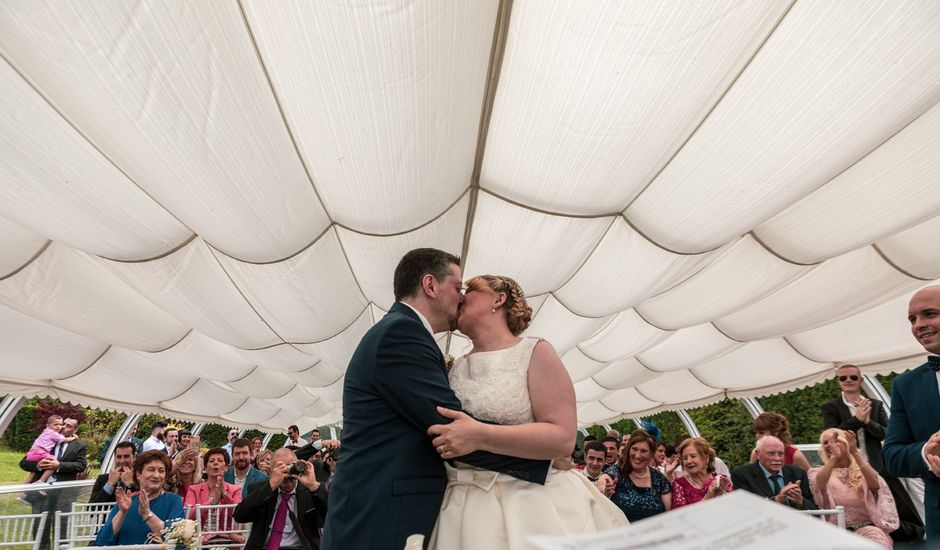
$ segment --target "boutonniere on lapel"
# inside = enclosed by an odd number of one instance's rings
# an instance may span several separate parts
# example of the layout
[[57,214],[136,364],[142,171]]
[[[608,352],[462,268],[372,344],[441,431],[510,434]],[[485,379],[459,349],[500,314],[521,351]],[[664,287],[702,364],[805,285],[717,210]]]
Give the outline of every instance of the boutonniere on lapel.
[[445,367],[448,372],[450,371],[453,366],[455,359],[452,355],[448,354],[445,354]]

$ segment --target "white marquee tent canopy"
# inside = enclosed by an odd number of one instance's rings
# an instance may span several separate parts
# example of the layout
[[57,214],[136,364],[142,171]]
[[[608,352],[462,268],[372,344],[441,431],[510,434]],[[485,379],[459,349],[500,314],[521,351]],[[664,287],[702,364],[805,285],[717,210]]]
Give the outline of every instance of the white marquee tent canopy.
[[[494,273],[517,277],[537,312],[528,334],[546,337],[559,349],[575,383],[581,424],[705,404],[726,397],[760,396],[821,381],[839,361],[859,363],[869,374],[910,368],[923,356],[904,319],[910,293],[940,277],[940,6],[935,0],[455,1],[94,0],[87,2],[4,0],[0,13],[0,392],[51,396],[88,405],[271,430],[293,423],[310,426],[340,421],[344,367],[360,337],[392,304],[391,272],[403,252],[430,245],[462,254],[465,274]],[[440,335],[452,355],[466,349],[463,337]]]

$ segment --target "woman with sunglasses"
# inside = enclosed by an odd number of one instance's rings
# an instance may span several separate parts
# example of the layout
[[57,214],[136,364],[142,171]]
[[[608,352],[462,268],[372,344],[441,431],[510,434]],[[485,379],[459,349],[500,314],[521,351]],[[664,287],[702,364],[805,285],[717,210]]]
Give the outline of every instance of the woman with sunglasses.
[[[785,464],[795,466],[807,472],[811,467],[808,460],[803,453],[796,448],[792,443],[788,419],[784,416],[776,413],[766,412],[757,416],[753,422],[752,428],[756,441],[767,435],[772,435],[784,443],[784,460]],[[750,463],[757,462],[757,449],[755,448],[751,454]]]

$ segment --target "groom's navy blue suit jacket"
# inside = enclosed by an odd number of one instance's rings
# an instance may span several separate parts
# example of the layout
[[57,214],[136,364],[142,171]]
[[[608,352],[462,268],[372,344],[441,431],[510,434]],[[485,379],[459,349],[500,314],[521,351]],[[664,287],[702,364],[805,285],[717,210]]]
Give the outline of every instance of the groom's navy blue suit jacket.
[[[437,406],[460,410],[460,403],[449,386],[443,354],[415,312],[406,305],[396,302],[385,317],[366,333],[352,357],[345,376],[343,399],[343,435],[337,472],[331,485],[328,511],[322,544],[323,550],[370,549],[403,549],[407,535],[419,533],[429,536],[438,514],[446,484],[444,465],[426,432],[431,425],[449,422],[435,411]],[[550,462],[521,459],[483,452],[474,452],[459,459],[463,462],[537,483],[545,483]]]
[[940,429],[940,396],[936,373],[925,364],[896,378],[893,383],[891,413],[882,451],[885,469],[889,474],[899,477],[923,477],[925,487],[924,502],[928,544],[935,544],[940,537],[940,479],[928,469],[921,455],[922,448],[931,435]]

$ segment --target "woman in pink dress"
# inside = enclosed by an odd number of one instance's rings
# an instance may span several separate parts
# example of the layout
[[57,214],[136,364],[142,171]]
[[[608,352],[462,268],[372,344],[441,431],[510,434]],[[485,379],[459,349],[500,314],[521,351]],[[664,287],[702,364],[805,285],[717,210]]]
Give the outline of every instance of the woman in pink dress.
[[[813,468],[808,471],[810,486],[815,502],[824,510],[840,506],[844,506],[846,529],[889,548],[894,547],[889,533],[898,528],[899,521],[893,497],[885,482],[858,451],[854,433],[833,428],[822,431],[820,438],[820,456],[824,462],[823,466]],[[835,523],[834,516],[826,516],[829,521]]]
[[676,450],[684,473],[672,482],[672,508],[675,509],[707,499],[713,498],[732,491],[733,487],[730,479],[723,475],[715,473],[715,462],[716,454],[704,438],[691,438],[682,442]]

